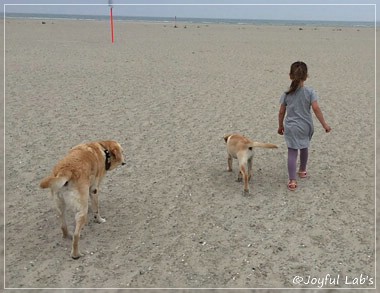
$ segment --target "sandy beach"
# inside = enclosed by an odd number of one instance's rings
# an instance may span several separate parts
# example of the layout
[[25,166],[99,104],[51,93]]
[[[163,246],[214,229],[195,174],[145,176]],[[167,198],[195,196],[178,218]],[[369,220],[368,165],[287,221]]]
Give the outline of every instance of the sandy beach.
[[[170,23],[139,23],[119,22],[115,23],[115,44],[111,43],[108,21],[47,20],[45,24],[38,20],[6,19],[5,27],[5,288],[264,288],[293,288],[375,288],[375,33],[373,28],[295,27],[179,23],[177,29]],[[100,192],[101,212],[108,222],[98,225],[91,219],[82,232],[80,247],[85,256],[77,260],[70,259],[71,242],[62,238],[52,199],[48,191],[39,189],[39,182],[68,150],[79,143],[112,138],[120,142],[125,150],[127,165],[107,174]],[[287,148],[283,137],[277,134],[279,97],[291,84],[288,75],[290,64],[298,59],[307,62],[309,69],[309,78],[306,83],[317,91],[320,106],[333,132],[326,134],[316,118],[308,165],[309,178],[298,181],[298,191],[287,191]],[[277,144],[279,149],[255,149],[250,195],[243,195],[243,183],[237,181],[237,162],[232,173],[227,172],[227,158],[223,134],[239,132],[254,140]],[[70,210],[67,217],[70,227],[74,227],[74,213]]]

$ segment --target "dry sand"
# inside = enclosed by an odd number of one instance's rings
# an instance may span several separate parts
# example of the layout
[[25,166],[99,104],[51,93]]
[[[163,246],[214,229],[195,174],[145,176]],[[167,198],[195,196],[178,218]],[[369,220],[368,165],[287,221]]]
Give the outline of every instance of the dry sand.
[[[324,278],[329,274],[336,285],[323,284],[328,288],[373,288],[375,276],[375,64],[374,29],[357,28],[272,27],[244,25],[177,25],[158,23],[115,23],[116,42],[111,44],[108,22],[98,21],[70,21],[6,20],[5,45],[5,288],[317,288],[318,284],[293,284],[294,276]],[[70,241],[62,239],[52,200],[48,192],[38,188],[39,182],[71,147],[80,142],[116,138],[126,150],[127,165],[107,174],[100,196],[102,214],[108,221],[103,224],[89,223],[83,230],[80,247],[85,256],[76,261],[70,258]],[[291,62],[304,60],[309,65],[309,79],[306,84],[316,88],[326,120],[334,130],[329,134],[325,134],[317,119],[311,147],[308,179],[300,180],[298,191],[287,191],[286,145],[282,136],[277,135],[277,117],[280,95],[289,85],[288,71]],[[239,132],[255,140],[279,144],[278,150],[256,149],[250,195],[244,197],[242,183],[235,182],[238,170],[228,174],[223,134]],[[71,211],[68,218],[71,226],[75,223]]]

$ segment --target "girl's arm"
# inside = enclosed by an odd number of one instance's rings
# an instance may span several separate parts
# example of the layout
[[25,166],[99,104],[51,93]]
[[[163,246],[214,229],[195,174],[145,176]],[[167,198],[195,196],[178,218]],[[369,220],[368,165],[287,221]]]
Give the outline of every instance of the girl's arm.
[[284,133],[284,125],[283,123],[286,111],[286,106],[282,104],[281,104],[278,116],[279,127],[278,128],[278,134],[283,135]]
[[322,112],[319,106],[317,101],[314,101],[312,104],[312,108],[317,118],[326,132],[330,132],[331,131],[331,127],[328,125],[324,119]]

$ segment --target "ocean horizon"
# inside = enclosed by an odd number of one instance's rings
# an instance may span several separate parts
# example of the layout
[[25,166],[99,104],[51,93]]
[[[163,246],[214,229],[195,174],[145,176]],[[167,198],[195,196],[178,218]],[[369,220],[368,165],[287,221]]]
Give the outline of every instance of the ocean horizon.
[[[113,17],[114,21],[129,22],[141,22],[164,23],[183,23],[204,24],[204,25],[213,24],[251,25],[296,26],[338,27],[369,27],[367,28],[375,27],[375,22],[353,21],[333,21],[311,20],[279,20],[257,19],[237,19],[215,18],[199,18],[179,17],[175,16],[171,17],[161,17],[139,16],[120,16],[114,15]],[[25,13],[6,13],[0,17],[7,19],[7,18],[12,19],[16,18],[26,19],[49,20],[72,20],[95,21],[109,21],[109,15],[87,15],[65,14],[47,14]]]

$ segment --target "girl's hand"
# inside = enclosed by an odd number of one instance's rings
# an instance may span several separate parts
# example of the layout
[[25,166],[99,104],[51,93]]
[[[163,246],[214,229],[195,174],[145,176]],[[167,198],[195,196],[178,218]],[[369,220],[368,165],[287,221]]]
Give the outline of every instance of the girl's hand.
[[331,131],[331,127],[330,126],[326,124],[324,127],[324,128],[327,134],[328,133]]
[[277,134],[283,135],[284,133],[284,128],[285,127],[281,126],[279,127],[277,132],[279,133]]

